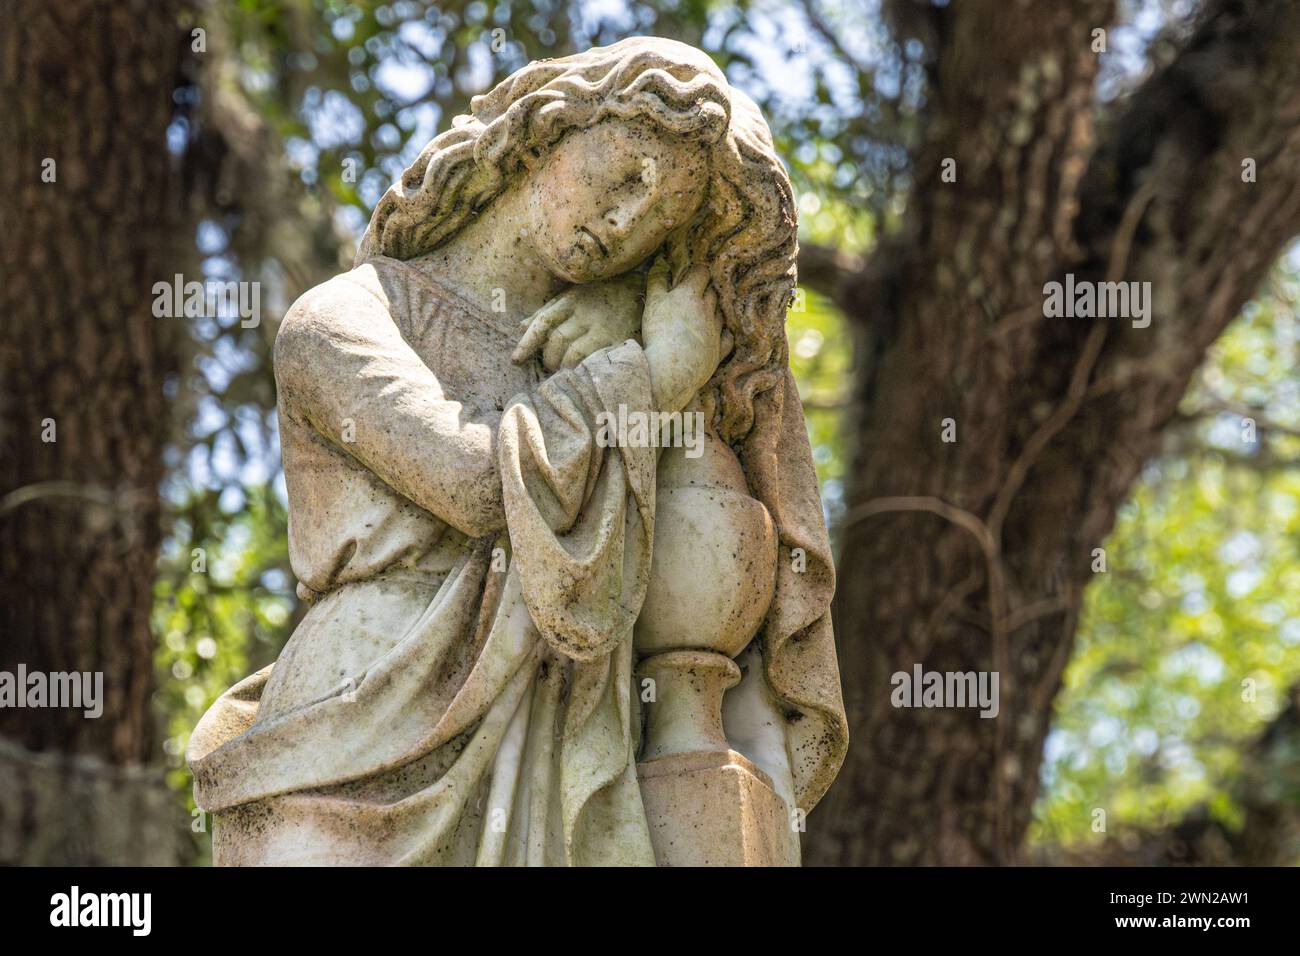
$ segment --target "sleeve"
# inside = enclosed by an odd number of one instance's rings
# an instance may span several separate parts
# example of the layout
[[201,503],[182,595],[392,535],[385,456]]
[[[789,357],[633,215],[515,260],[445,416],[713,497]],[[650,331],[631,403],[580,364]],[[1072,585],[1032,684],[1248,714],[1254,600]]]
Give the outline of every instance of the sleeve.
[[635,341],[595,352],[575,368],[559,372],[532,393],[517,396],[503,414],[500,436],[500,471],[514,560],[519,568],[524,599],[540,633],[558,652],[581,662],[607,655],[631,630],[643,602],[648,579],[653,535],[656,448],[613,444],[601,440],[601,420],[612,418],[621,404],[632,409],[650,408],[650,381],[645,356]]
[[374,293],[341,275],[299,297],[284,318],[274,345],[274,367],[282,408],[339,447],[401,495],[472,538],[502,529],[504,517],[495,451],[496,411],[491,418],[477,418],[470,408],[446,398],[436,376],[405,341],[384,304]]

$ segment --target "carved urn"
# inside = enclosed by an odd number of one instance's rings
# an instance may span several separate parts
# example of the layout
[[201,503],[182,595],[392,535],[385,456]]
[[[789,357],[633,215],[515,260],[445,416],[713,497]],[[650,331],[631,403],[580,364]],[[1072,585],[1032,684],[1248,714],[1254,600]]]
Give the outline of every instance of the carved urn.
[[750,495],[741,464],[727,445],[712,432],[705,432],[701,455],[688,457],[686,448],[674,447],[662,451],[658,468],[653,558],[649,586],[635,632],[634,647],[641,659],[638,675],[655,680],[655,704],[648,708],[643,760],[674,753],[728,750],[721,722],[722,693],[740,681],[741,672],[733,660],[757,633],[774,595],[777,554],[777,532],[765,505]]

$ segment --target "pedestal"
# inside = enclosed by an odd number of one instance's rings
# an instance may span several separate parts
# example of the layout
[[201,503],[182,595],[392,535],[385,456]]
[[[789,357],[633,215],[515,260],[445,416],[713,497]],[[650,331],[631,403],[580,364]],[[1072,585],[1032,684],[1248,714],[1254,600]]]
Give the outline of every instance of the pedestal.
[[661,866],[797,866],[801,863],[798,836],[791,825],[789,808],[772,786],[766,774],[741,754],[730,750],[676,753],[639,763],[638,767],[641,789],[657,864]]

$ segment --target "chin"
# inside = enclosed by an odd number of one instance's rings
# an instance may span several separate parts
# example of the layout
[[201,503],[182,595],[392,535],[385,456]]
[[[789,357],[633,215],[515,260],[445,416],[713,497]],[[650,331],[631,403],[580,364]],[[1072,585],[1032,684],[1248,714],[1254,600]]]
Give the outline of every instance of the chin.
[[604,278],[609,274],[608,263],[591,259],[583,250],[576,249],[555,263],[552,270],[557,277],[574,284],[590,283]]

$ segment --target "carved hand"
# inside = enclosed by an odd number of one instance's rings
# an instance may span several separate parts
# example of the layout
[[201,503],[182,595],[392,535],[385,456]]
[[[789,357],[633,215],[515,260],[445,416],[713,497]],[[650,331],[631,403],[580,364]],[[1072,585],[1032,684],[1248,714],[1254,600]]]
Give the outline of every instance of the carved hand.
[[650,372],[653,397],[658,410],[672,412],[683,409],[714,373],[720,360],[722,318],[717,306],[716,294],[709,286],[709,273],[703,265],[693,266],[675,287],[669,288],[670,270],[666,258],[660,257],[647,275],[646,302],[642,322],[642,335]]
[[517,364],[526,361],[540,349],[543,365],[549,371],[572,367],[599,349],[618,344],[637,336],[640,320],[641,275],[629,274],[612,280],[574,286],[555,297],[525,321],[525,332],[511,358]]

